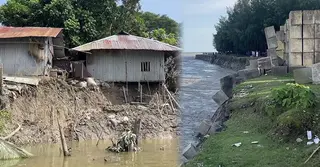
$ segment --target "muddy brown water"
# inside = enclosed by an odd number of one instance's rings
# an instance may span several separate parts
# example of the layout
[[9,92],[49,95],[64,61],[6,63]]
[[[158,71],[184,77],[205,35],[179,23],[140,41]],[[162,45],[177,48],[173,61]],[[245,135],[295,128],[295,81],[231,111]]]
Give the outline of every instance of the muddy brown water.
[[28,151],[34,154],[35,156],[31,158],[19,160],[0,161],[0,166],[3,167],[106,167],[104,166],[113,167],[176,167],[178,159],[178,139],[169,139],[157,140],[151,139],[153,140],[141,140],[141,146],[142,150],[134,153],[122,153],[116,154],[105,151],[105,148],[111,144],[109,141],[100,141],[98,147],[96,145],[97,141],[76,142],[72,143],[72,157],[64,157],[62,151],[61,153],[59,143],[55,144],[42,144],[34,146],[29,146],[23,147]]

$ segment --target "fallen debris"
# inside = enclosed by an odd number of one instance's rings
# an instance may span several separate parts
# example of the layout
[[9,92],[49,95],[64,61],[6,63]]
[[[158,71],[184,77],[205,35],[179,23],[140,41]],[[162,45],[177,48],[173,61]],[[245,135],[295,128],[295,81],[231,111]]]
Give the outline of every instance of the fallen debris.
[[233,146],[240,147],[242,143],[240,142],[238,143],[236,143],[231,146]]
[[7,76],[2,80],[12,82],[25,84],[30,85],[37,86],[39,83],[40,79],[38,78],[34,78],[18,77],[11,77]]
[[301,143],[303,140],[301,138],[297,138],[296,141],[296,142]]
[[117,153],[124,152],[130,152],[136,150],[138,150],[136,141],[136,135],[129,130],[127,130],[127,131],[123,133],[119,139],[118,139],[116,143],[112,140],[113,145],[108,147],[106,150]]

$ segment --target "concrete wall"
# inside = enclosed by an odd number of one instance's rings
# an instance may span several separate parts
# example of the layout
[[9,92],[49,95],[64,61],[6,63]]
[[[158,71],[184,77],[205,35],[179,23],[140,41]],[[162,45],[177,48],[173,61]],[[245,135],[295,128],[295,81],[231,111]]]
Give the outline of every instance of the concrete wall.
[[[0,42],[1,43],[0,48],[0,60],[3,65],[4,69],[4,74],[6,75],[25,76],[23,75],[31,76],[35,76],[48,74],[48,71],[50,67],[46,64],[52,62],[52,56],[53,50],[50,51],[49,42],[49,38],[37,38],[36,40],[43,44],[43,47],[39,48],[37,44],[29,44],[29,38],[19,38],[17,39],[1,39]],[[30,55],[30,53],[37,54],[37,56]]]
[[[87,56],[87,70],[94,78],[102,80],[108,82],[142,82],[147,81],[154,82],[163,81],[165,80],[164,61],[164,52],[144,51],[132,51],[120,50],[106,51],[100,50],[102,51],[93,51],[92,54]],[[150,62],[150,72],[141,72],[141,62]]]
[[319,44],[320,36],[320,10],[306,10],[304,11],[293,11],[289,13],[289,19],[286,23],[284,27],[286,27],[285,33],[286,37],[285,45],[286,54],[288,54],[289,67],[309,67],[316,63],[320,63],[320,48]]
[[212,55],[214,54],[208,55],[202,55],[200,54],[195,56],[195,58],[201,60],[209,62],[212,64],[215,64],[221,66],[221,67],[230,69],[235,70],[235,71],[244,69],[250,64],[250,60],[254,59],[258,59],[257,58],[247,57],[238,57],[230,55],[222,55],[218,54]]
[[[219,107],[214,113],[210,120],[204,120],[200,125],[196,133],[202,137],[206,135],[213,135],[218,132],[221,131],[224,126],[223,123],[229,119],[230,115],[227,105],[229,100],[232,98],[232,91],[235,86],[240,83],[253,78],[260,77],[262,73],[261,73],[259,69],[247,69],[243,70],[239,70],[237,73],[226,76],[220,79],[221,89],[214,95],[213,96],[214,101],[219,104]],[[204,140],[202,140],[197,144],[196,148],[188,146],[182,153],[184,157],[185,157],[189,160],[196,156]]]

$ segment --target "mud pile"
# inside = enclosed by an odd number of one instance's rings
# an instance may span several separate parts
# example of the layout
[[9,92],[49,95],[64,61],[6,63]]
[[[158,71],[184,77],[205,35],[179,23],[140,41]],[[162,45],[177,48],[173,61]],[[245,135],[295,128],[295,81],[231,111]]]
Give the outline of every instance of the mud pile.
[[104,87],[103,93],[100,87],[76,87],[63,80],[55,79],[48,79],[42,80],[38,86],[16,85],[14,89],[12,88],[5,90],[5,95],[1,97],[1,105],[3,109],[9,111],[12,116],[12,120],[7,124],[2,136],[4,136],[15,128],[16,124],[20,124],[22,126],[21,130],[12,137],[9,141],[19,144],[28,144],[58,142],[60,140],[58,128],[57,119],[62,123],[65,131],[66,139],[73,140],[108,139],[121,133],[124,129],[133,128],[136,119],[142,119],[141,136],[147,138],[157,137],[162,138],[174,137],[177,132],[177,124],[178,112],[173,111],[167,103],[162,101],[158,96],[154,96],[152,100],[146,105],[112,104],[105,95],[109,88],[113,97],[120,96],[121,92],[119,89],[119,94],[115,93],[114,88],[110,87]]

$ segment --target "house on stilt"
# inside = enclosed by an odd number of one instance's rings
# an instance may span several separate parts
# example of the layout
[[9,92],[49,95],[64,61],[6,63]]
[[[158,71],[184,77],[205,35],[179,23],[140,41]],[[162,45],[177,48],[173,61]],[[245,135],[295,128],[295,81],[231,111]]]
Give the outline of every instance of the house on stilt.
[[87,54],[83,56],[85,60],[84,66],[89,74],[96,79],[107,82],[161,82],[165,81],[165,58],[174,55],[178,55],[180,48],[155,40],[132,35],[124,32],[119,33],[119,34],[104,38],[73,48],[73,50],[84,52],[89,52],[92,54]]

